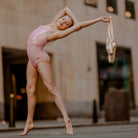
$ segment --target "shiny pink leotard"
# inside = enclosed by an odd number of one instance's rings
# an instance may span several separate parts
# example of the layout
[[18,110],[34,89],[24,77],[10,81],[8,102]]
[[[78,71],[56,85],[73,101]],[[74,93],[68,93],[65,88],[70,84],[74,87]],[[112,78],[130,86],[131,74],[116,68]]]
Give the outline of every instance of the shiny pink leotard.
[[47,31],[52,27],[48,26],[45,28],[44,28],[41,26],[40,26],[37,28],[29,35],[27,45],[27,54],[30,62],[31,62],[34,67],[36,67],[37,63],[41,61],[50,61],[50,57],[49,56],[44,50],[43,52],[43,47],[46,46],[47,43],[46,38]]

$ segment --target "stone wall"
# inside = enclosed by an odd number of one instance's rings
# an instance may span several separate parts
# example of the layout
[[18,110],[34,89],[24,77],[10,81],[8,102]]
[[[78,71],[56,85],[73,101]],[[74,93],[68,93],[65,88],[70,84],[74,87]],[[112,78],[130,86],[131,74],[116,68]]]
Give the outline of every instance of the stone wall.
[[[38,1],[30,0],[0,0],[0,20],[1,18],[0,27],[0,48],[5,47],[19,49],[26,49],[27,38],[30,32],[38,26],[41,25],[48,24],[61,9],[67,6],[74,12],[79,21],[83,21],[105,15],[113,17],[114,30],[116,41],[119,46],[131,48],[132,52],[132,58],[134,78],[134,89],[136,105],[138,105],[138,86],[137,88],[138,80],[138,65],[137,63],[138,49],[137,45],[138,41],[137,37],[138,35],[138,24],[137,20],[138,16],[138,12],[136,8],[136,20],[126,19],[124,15],[125,5],[124,0],[117,0],[118,14],[107,13],[106,8],[106,1],[98,0],[98,7],[96,8],[89,6],[84,5],[84,0],[55,0],[36,0]],[[98,74],[96,46],[96,42],[105,43],[107,32],[107,24],[102,22],[93,25],[72,34],[67,37],[60,40],[55,41],[50,47],[43,48],[53,56],[52,68],[55,82],[57,87],[61,93],[63,98],[70,113],[76,115],[82,112],[82,107],[87,111],[88,115],[91,115],[91,107],[87,108],[87,105],[91,105],[91,101],[96,98],[99,102],[98,78]],[[48,102],[52,100],[48,93],[43,93],[47,91],[42,84],[41,80],[38,81],[39,87],[37,94],[38,96],[38,103]],[[2,67],[2,54],[0,50],[0,103],[4,103],[3,93],[4,93],[3,87],[3,83],[2,76],[3,78]],[[138,7],[138,1],[135,0],[135,7]],[[43,94],[46,98],[42,97]],[[80,102],[82,106],[78,104]],[[75,113],[76,109],[79,109]]]

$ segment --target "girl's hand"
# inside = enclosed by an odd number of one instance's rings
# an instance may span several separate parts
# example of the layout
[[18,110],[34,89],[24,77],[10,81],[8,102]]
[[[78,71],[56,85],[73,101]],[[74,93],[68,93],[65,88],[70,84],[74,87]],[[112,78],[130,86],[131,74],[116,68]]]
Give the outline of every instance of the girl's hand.
[[101,21],[106,22],[110,22],[110,18],[111,18],[113,17],[109,17],[103,16],[105,17],[102,17]]

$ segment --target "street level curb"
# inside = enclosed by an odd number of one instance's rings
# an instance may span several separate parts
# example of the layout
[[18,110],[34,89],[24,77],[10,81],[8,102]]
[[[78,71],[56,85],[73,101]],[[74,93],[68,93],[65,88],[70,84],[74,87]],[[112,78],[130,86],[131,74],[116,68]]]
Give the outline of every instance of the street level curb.
[[[89,127],[102,126],[117,125],[125,125],[132,124],[130,125],[134,124],[138,124],[138,122],[107,122],[105,123],[99,123],[85,124],[77,124],[72,126],[75,127]],[[65,126],[63,125],[59,125],[61,126],[45,126],[39,127],[39,126],[32,129],[52,129],[65,128]],[[21,127],[22,128],[12,128],[0,129],[0,132],[17,131],[19,131],[25,129]]]

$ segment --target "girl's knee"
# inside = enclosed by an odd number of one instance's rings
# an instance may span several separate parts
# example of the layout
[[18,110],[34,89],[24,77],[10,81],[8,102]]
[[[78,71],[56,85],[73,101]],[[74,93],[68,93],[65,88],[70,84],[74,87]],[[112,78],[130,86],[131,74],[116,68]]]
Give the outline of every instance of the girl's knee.
[[56,87],[53,87],[49,89],[49,93],[54,96],[56,96],[57,92],[57,91]]
[[27,94],[31,95],[34,94],[35,94],[35,87],[33,86],[27,86],[26,88]]
[[46,85],[48,86],[47,87],[48,89],[50,94],[54,96],[56,96],[57,91],[56,87],[54,83],[50,83]]

